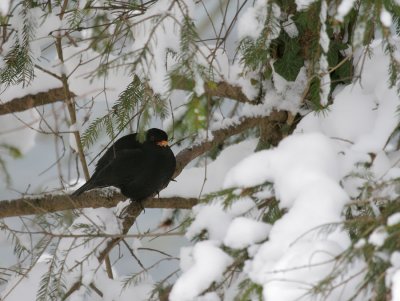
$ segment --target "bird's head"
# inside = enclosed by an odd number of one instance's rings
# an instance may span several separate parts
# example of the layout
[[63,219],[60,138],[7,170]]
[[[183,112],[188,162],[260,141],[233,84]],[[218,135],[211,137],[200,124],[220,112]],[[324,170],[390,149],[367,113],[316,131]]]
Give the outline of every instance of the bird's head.
[[151,128],[153,129],[149,129],[146,133],[146,141],[148,142],[152,142],[159,146],[165,147],[168,146],[168,135],[162,130],[155,128]]

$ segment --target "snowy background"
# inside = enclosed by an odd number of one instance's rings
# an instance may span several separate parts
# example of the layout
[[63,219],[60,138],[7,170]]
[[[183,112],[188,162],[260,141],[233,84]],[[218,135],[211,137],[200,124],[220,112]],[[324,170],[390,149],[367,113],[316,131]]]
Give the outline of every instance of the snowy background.
[[[141,267],[126,254],[121,258],[117,247],[110,255],[115,261],[115,280],[110,280],[94,258],[86,259],[87,251],[105,243],[102,238],[96,238],[78,248],[70,248],[76,241],[72,238],[62,238],[55,255],[43,254],[28,273],[28,277],[15,277],[1,287],[1,300],[34,300],[41,279],[57,256],[61,258],[67,249],[66,265],[72,267],[76,261],[87,260],[82,271],[71,269],[65,281],[67,287],[83,274],[82,286],[69,300],[133,300],[148,300],[156,283],[169,276],[173,285],[170,295],[170,301],[215,301],[223,299],[213,291],[204,293],[212,284],[221,281],[236,260],[228,250],[246,250],[248,258],[237,277],[232,279],[223,300],[233,300],[241,281],[248,279],[262,287],[262,295],[265,300],[311,300],[310,290],[330,275],[335,274],[330,292],[320,300],[368,300],[374,293],[367,290],[358,295],[358,289],[367,270],[367,263],[357,257],[344,270],[337,262],[350,247],[360,248],[367,244],[380,248],[388,235],[384,228],[375,230],[366,241],[361,241],[354,246],[345,228],[328,226],[342,224],[345,220],[343,212],[360,193],[367,183],[387,183],[400,177],[398,142],[399,136],[393,134],[399,122],[397,87],[389,88],[389,58],[381,39],[377,38],[370,47],[368,57],[362,48],[352,54],[356,74],[361,78],[350,85],[336,85],[331,105],[323,113],[305,112],[301,107],[304,86],[307,81],[306,69],[302,68],[295,81],[289,82],[272,70],[274,88],[267,91],[261,105],[243,104],[235,116],[228,118],[224,114],[235,105],[229,102],[210,120],[209,131],[216,130],[236,122],[243,116],[267,116],[275,108],[305,115],[296,127],[294,133],[282,140],[276,148],[254,152],[258,140],[251,138],[223,149],[215,160],[202,160],[187,167],[159,196],[203,197],[223,189],[231,189],[236,200],[227,208],[224,197],[215,197],[210,203],[201,203],[181,216],[193,218],[190,224],[180,235],[152,238],[165,231],[158,224],[172,212],[148,209],[140,216],[130,231],[130,245],[146,268],[156,264],[155,268],[141,274],[128,287],[123,289],[124,277],[141,271]],[[67,26],[55,16],[48,16],[38,29],[31,47],[38,64],[54,73],[71,74],[70,88],[77,96],[79,124],[73,126],[64,119],[67,108],[60,102],[19,113],[0,116],[0,143],[16,146],[24,155],[19,159],[6,158],[7,167],[12,183],[0,182],[0,199],[5,200],[45,192],[70,192],[83,182],[77,168],[76,147],[71,132],[74,128],[84,131],[94,119],[106,113],[131,80],[129,72],[113,71],[104,78],[87,77],[103,63],[94,51],[86,49],[87,45],[64,47],[64,57],[68,58],[64,64],[57,61],[55,49],[47,46],[53,41],[48,32]],[[236,39],[247,36],[258,37],[266,6],[261,0],[253,5],[248,3],[241,12],[225,51],[216,53],[218,76],[231,84],[240,86],[250,100],[258,94],[249,78],[241,76],[242,65],[239,60],[232,62]],[[166,21],[165,27],[156,30],[157,42],[153,45],[155,61],[151,68],[136,71],[148,75],[151,86],[156,92],[166,96],[168,89],[165,52],[167,48],[178,49],[179,42],[173,22]],[[88,209],[72,222],[68,231],[74,234],[84,234],[75,225],[87,223],[97,225],[106,234],[119,234],[120,222],[115,216],[116,209]],[[60,86],[60,81],[37,69],[33,82],[27,87],[15,86],[2,90],[1,103],[29,94],[33,94]],[[261,187],[255,196],[259,199],[276,198],[284,215],[272,224],[262,221],[262,211],[254,200],[243,192],[256,185]],[[400,300],[400,252],[385,255],[391,267],[385,277],[386,285],[392,289],[392,300]],[[0,235],[0,267],[7,267],[16,262],[12,245],[4,233]],[[175,115],[182,114],[182,106],[188,99],[188,94],[176,91],[169,95]],[[140,49],[147,38],[150,22],[142,24],[131,50]],[[104,134],[87,152],[88,163],[108,142],[108,137]],[[139,18],[168,11],[169,1],[160,1]],[[167,129],[172,125],[171,117],[163,120],[156,116],[151,120],[151,126]],[[102,299],[94,294],[87,296],[87,288],[93,282],[100,288],[108,287]],[[354,1],[342,1],[336,17],[339,21],[348,13]],[[398,193],[396,187],[382,190],[380,197],[394,200]],[[3,221],[11,228],[18,229],[25,223],[22,219],[10,218]],[[391,15],[386,11],[381,12],[382,23],[391,26]],[[194,90],[198,95],[204,91],[200,74]],[[399,215],[393,215],[388,221],[388,226],[400,224]],[[195,16],[197,5],[187,0],[189,12]],[[297,0],[298,9],[308,6],[312,1]],[[8,1],[0,1],[2,14],[8,11]],[[204,48],[199,56],[199,62],[210,53],[210,49]],[[179,10],[175,7],[168,12],[182,19]],[[20,235],[21,242],[29,245],[31,237]],[[185,143],[172,147],[175,154],[185,147]],[[42,16],[38,9],[31,12],[33,20]],[[198,10],[197,15],[199,25],[206,12]],[[201,241],[195,239],[205,231],[208,235]],[[164,256],[147,249],[160,250],[170,256]],[[204,140],[205,133],[199,133],[198,142]],[[400,47],[400,41],[393,36],[393,43]],[[296,28],[291,28],[290,34],[296,36]],[[326,43],[321,34],[321,48]],[[54,128],[61,134],[52,135]],[[83,60],[84,66],[75,69]]]

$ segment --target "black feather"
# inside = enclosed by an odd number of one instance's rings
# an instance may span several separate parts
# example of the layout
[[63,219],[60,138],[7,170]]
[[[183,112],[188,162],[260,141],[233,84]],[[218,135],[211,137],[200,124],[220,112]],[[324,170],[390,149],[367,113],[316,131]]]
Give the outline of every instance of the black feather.
[[136,133],[125,136],[117,140],[104,154],[99,160],[96,165],[95,171],[89,181],[71,195],[76,197],[85,191],[97,188],[112,186],[119,188],[124,195],[135,201],[140,201],[157,193],[167,186],[172,177],[176,167],[176,162],[175,157],[169,146],[165,145],[168,138],[167,134],[162,130],[153,128],[147,131],[145,141],[141,144],[137,139],[138,135]]

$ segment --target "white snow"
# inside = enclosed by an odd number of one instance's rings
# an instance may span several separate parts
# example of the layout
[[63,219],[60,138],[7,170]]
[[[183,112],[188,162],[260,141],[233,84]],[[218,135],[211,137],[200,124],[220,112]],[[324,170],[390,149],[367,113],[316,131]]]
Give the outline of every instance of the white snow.
[[372,244],[377,247],[381,247],[384,243],[387,237],[388,237],[388,233],[386,231],[384,227],[378,227],[373,231],[369,237],[368,242]]
[[382,23],[385,27],[390,27],[392,24],[392,16],[383,6],[382,10],[381,8],[380,19]]
[[390,261],[391,267],[386,271],[385,280],[386,287],[391,288],[392,296],[392,300],[396,300],[396,301],[400,300],[400,293],[399,295],[400,289],[400,251],[396,251],[392,253],[390,257]]
[[388,226],[392,226],[397,224],[400,223],[400,213],[398,212],[396,213],[395,213],[388,217],[387,224]]
[[180,269],[184,272],[188,271],[194,264],[194,260],[192,255],[193,249],[193,247],[191,246],[189,247],[181,247],[180,250]]
[[174,301],[188,301],[192,300],[211,285],[211,283],[220,279],[225,269],[233,262],[232,258],[222,251],[214,241],[201,241],[194,246],[192,251],[193,263],[192,267],[190,268],[181,275],[174,285],[170,293],[169,300]]
[[328,100],[331,87],[331,81],[329,72],[329,68],[328,61],[326,55],[322,54],[320,58],[320,65],[321,79],[320,104],[324,106],[328,104]]
[[232,218],[223,210],[223,206],[219,203],[216,204],[206,205],[207,206],[198,205],[193,208],[193,212],[196,216],[195,221],[191,224],[186,233],[186,235],[189,239],[200,233],[203,230],[207,230],[208,235],[210,240],[222,240],[226,233],[229,224]]
[[400,301],[400,269],[396,271],[392,278],[392,290],[391,288],[392,296],[392,301]]
[[217,200],[210,204],[202,204],[198,205],[193,208],[194,220],[186,231],[186,237],[191,239],[202,232],[203,230],[207,230],[208,236],[210,240],[221,241],[223,240],[228,230],[229,225],[234,217],[241,215],[252,209],[255,205],[254,201],[249,198],[242,198],[233,203],[233,205],[225,209],[222,200]]
[[25,154],[35,146],[36,139],[38,126],[40,121],[40,115],[34,109],[29,110],[13,114],[8,114],[0,117],[0,144],[4,144],[16,147],[24,154]]
[[[333,144],[329,139],[318,133],[311,133],[306,135],[293,135],[282,141],[276,149],[257,152],[237,164],[228,174],[225,180],[224,187],[226,188],[236,186],[245,187],[259,185],[266,181],[270,181],[275,179],[285,181],[289,180],[287,176],[292,171],[296,172],[305,169],[319,170],[329,175],[334,178],[338,178],[338,172],[335,163],[336,154],[333,149]],[[290,191],[282,192],[282,194],[291,195]],[[294,180],[292,185],[301,186],[301,184],[296,184]],[[318,153],[318,156],[313,155]],[[281,193],[277,192],[280,196]]]
[[282,23],[282,26],[285,31],[289,36],[291,38],[295,38],[297,37],[299,33],[295,23],[292,19],[293,15],[289,15],[288,18],[288,20]]
[[322,0],[324,1],[321,1],[320,22],[321,26],[320,33],[320,40],[319,42],[322,49],[325,54],[328,53],[330,41],[329,37],[326,30],[326,22],[328,11],[328,5],[326,0]]
[[141,242],[138,238],[133,238],[131,245],[132,249],[132,250],[136,256],[139,256],[138,251],[138,249],[142,247],[143,246]]
[[[305,133],[319,131],[332,138],[336,149],[340,156],[338,163],[340,167],[339,171],[342,178],[343,187],[350,196],[358,196],[360,187],[365,183],[367,176],[367,171],[362,165],[371,161],[371,153],[375,154],[372,166],[368,171],[376,179],[386,179],[395,178],[398,173],[398,169],[395,165],[396,159],[387,155],[387,143],[389,138],[399,121],[398,115],[396,113],[399,99],[395,90],[388,87],[387,82],[388,59],[385,57],[380,43],[375,43],[372,48],[372,55],[364,63],[361,83],[355,83],[336,90],[334,103],[329,107],[329,111],[323,114],[310,114],[304,117],[297,127],[296,132]],[[366,176],[366,178],[350,176],[355,173]],[[357,72],[361,72],[360,65],[356,64]],[[355,123],[354,112],[357,116]]]
[[210,292],[208,293],[207,293],[202,296],[197,297],[196,300],[197,301],[219,301],[221,300],[216,292]]
[[[254,111],[260,113],[261,110],[270,112],[272,107],[278,110],[286,110],[294,114],[298,111],[301,104],[304,91],[304,87],[307,83],[307,77],[306,68],[302,67],[299,72],[295,81],[293,82],[286,81],[285,79],[273,70],[272,76],[274,84],[266,84],[266,94],[264,98],[266,108],[261,109],[255,108]],[[273,65],[270,66],[273,68]]]
[[295,2],[297,6],[298,11],[299,10],[303,10],[308,8],[312,3],[316,1],[317,0],[296,0]]
[[48,271],[48,266],[45,262],[41,262],[36,264],[30,272],[28,276],[21,279],[19,279],[16,277],[9,282],[7,286],[1,293],[1,298],[7,300],[15,301],[22,300],[35,300],[31,297],[36,297],[34,292],[37,292],[42,275]]
[[7,15],[9,11],[10,3],[11,0],[3,0],[1,1],[0,2],[0,12],[2,16],[6,16]]
[[343,18],[349,13],[352,8],[354,4],[355,0],[342,0],[337,10],[336,20],[343,21]]
[[246,37],[257,38],[261,32],[262,27],[259,25],[265,23],[265,17],[267,14],[267,2],[262,0],[257,0],[253,6],[247,8],[246,10],[241,16],[238,22],[238,36],[240,40]]
[[227,246],[232,248],[241,249],[266,239],[268,236],[271,226],[265,223],[256,221],[253,219],[242,217],[236,217],[230,224],[223,242]]
[[389,158],[386,153],[385,151],[382,151],[378,152],[375,158],[371,167],[371,171],[376,179],[381,179],[386,175],[387,171],[391,169],[392,165]]
[[354,248],[363,248],[366,244],[366,240],[363,238],[359,240],[354,244]]
[[[276,195],[280,202],[281,206],[289,209],[288,213],[275,223],[271,228],[268,241],[262,244],[255,254],[254,259],[247,263],[246,269],[252,280],[264,285],[264,298],[276,300],[292,300],[304,293],[304,287],[323,279],[332,269],[333,264],[330,260],[350,244],[346,234],[339,229],[324,235],[317,230],[328,224],[342,221],[341,210],[349,198],[338,183],[339,177],[338,168],[336,164],[337,158],[333,143],[325,136],[315,133],[290,136],[283,140],[276,149],[261,151],[248,157],[234,167],[228,175],[225,181],[225,187],[240,186],[252,186],[260,184],[266,181],[273,181]],[[291,280],[281,282],[280,278]],[[306,269],[298,268],[307,265]],[[312,277],[306,276],[312,273]]]

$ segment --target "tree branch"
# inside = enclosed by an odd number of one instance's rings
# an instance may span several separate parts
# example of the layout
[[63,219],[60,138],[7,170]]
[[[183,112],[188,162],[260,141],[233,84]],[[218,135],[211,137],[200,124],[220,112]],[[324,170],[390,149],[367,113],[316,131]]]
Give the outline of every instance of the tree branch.
[[221,143],[228,138],[232,136],[240,133],[244,131],[257,126],[262,122],[266,120],[275,121],[279,121],[283,122],[287,117],[287,113],[284,111],[274,111],[268,116],[242,117],[238,121],[234,123],[221,129],[213,131],[211,135],[213,139],[204,141],[196,145],[187,148],[181,151],[177,156],[177,165],[175,173],[174,178],[179,175],[185,166],[194,159],[199,156],[210,150],[217,145]]
[[[241,87],[232,85],[224,81],[219,82],[214,82],[204,83],[204,91],[206,95],[218,97],[229,98],[241,102],[245,103],[256,104],[256,102],[249,99],[247,97],[242,91]],[[176,89],[180,90],[191,91],[195,88],[195,81],[179,75],[171,75],[171,83],[172,89]]]
[[[5,103],[0,103],[0,115],[3,115],[27,110],[35,107],[57,102],[60,101],[65,101],[65,92],[63,87],[51,89],[45,92],[40,92],[36,94],[29,94],[22,97],[13,99]],[[212,83],[205,83],[204,85],[205,93],[211,96],[228,98],[245,103],[251,103],[255,104],[255,102],[247,98],[239,86],[235,86],[223,81],[222,82]],[[175,89],[188,91],[195,87],[194,81],[188,79],[182,76],[172,76],[172,88]],[[70,97],[76,97],[74,93],[70,92]]]
[[[3,115],[11,113],[19,112],[30,109],[35,107],[52,103],[60,101],[64,101],[65,95],[63,87],[51,89],[45,92],[40,92],[36,94],[29,94],[24,96],[20,98],[15,98],[5,103],[0,103],[0,115]],[[72,92],[72,96],[76,96]]]
[[[19,216],[23,215],[42,214],[72,209],[93,208],[101,208],[99,207],[111,208],[116,206],[118,202],[126,200],[127,198],[121,194],[116,192],[106,196],[104,192],[100,190],[93,190],[73,198],[66,194],[56,195],[52,195],[48,194],[39,196],[35,198],[23,198],[11,200],[5,200],[0,202],[0,218]],[[196,204],[197,204],[198,200],[194,198],[169,197],[171,198],[152,198],[142,202],[143,208],[172,208],[189,209]]]

